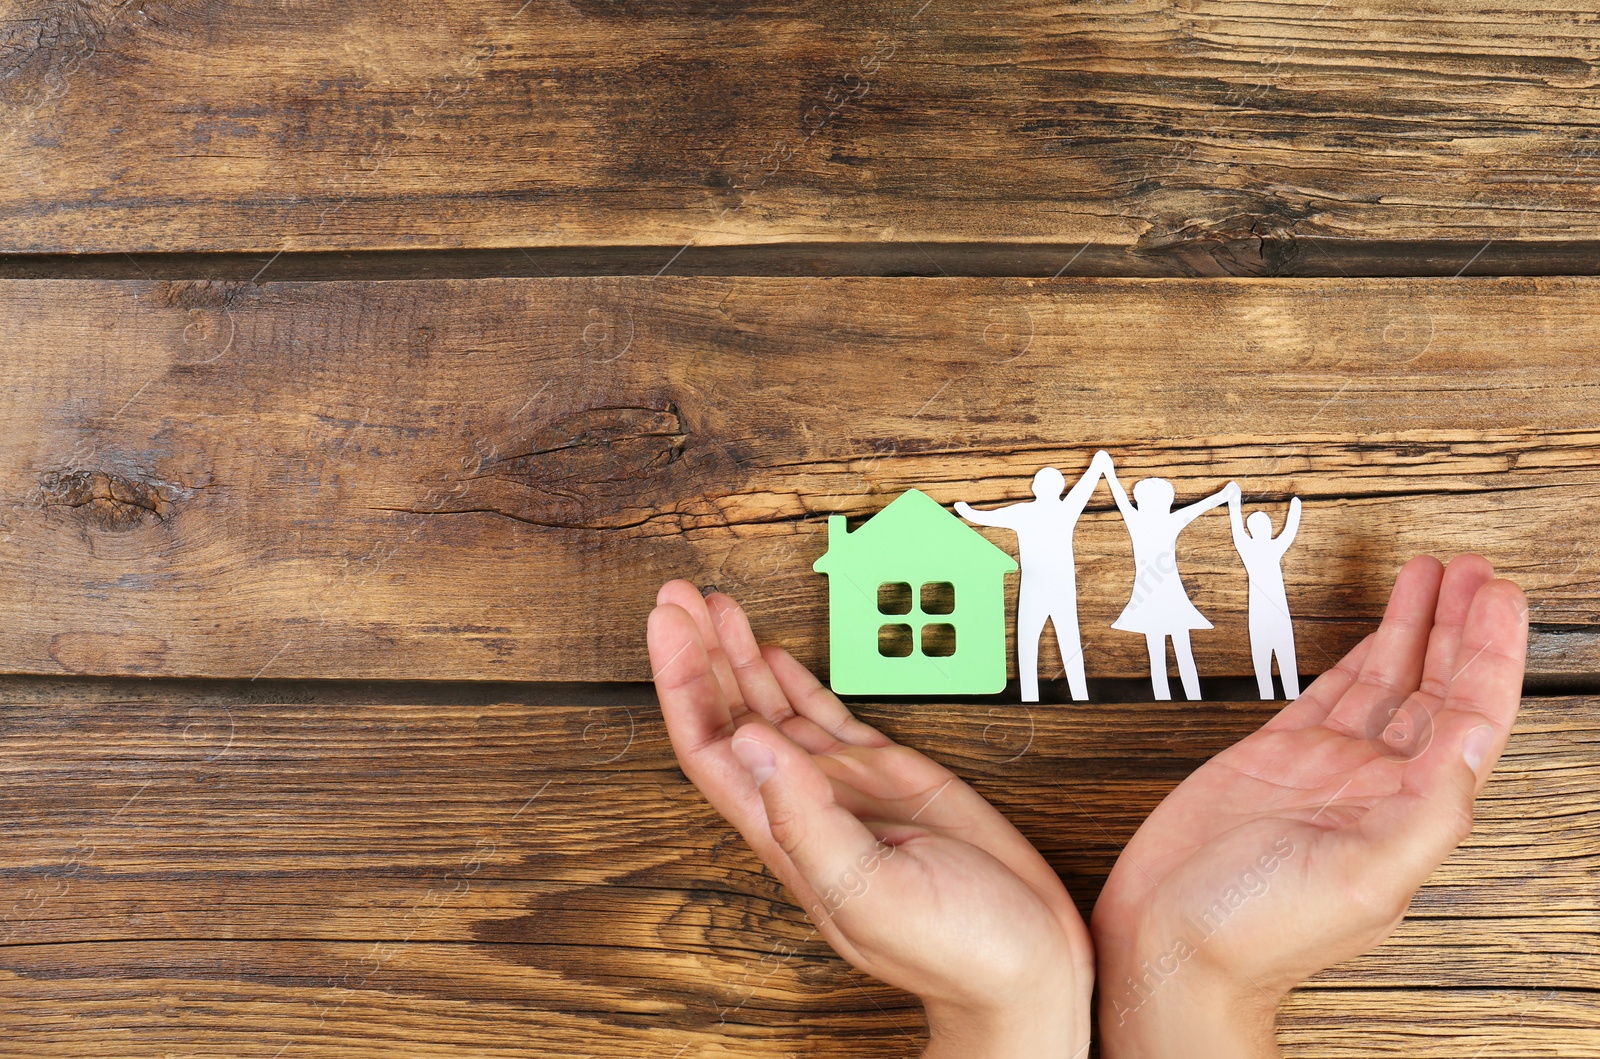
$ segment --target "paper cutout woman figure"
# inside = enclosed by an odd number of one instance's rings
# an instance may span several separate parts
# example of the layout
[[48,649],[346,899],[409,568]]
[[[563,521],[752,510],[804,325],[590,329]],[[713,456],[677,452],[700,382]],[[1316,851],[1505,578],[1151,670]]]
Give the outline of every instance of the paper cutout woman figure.
[[1292,700],[1300,694],[1292,623],[1281,568],[1281,558],[1295,538],[1301,516],[1301,502],[1298,497],[1292,498],[1283,531],[1274,539],[1270,516],[1261,510],[1249,514],[1247,533],[1239,496],[1229,499],[1233,540],[1248,573],[1249,583],[1248,618],[1252,656],[1260,696],[1264,701],[1273,699],[1272,662],[1275,653],[1286,698]]
[[1073,540],[1074,528],[1102,474],[1111,472],[1111,457],[1103,451],[1096,454],[1086,472],[1064,497],[1065,477],[1054,467],[1041,468],[1033,477],[1032,490],[1036,499],[982,512],[961,501],[955,505],[956,511],[973,524],[1010,528],[1017,533],[1021,568],[1016,621],[1018,664],[1023,702],[1039,702],[1038,650],[1047,620],[1052,621],[1073,700],[1082,701],[1088,698],[1078,619]]
[[1134,503],[1130,501],[1112,468],[1105,477],[1123,516],[1133,544],[1136,575],[1130,600],[1111,627],[1121,630],[1143,633],[1146,637],[1155,700],[1171,699],[1166,662],[1166,639],[1171,638],[1186,697],[1191,701],[1200,699],[1198,676],[1190,645],[1190,630],[1214,628],[1189,599],[1178,570],[1175,551],[1178,534],[1198,516],[1241,492],[1233,481],[1216,494],[1174,511],[1171,506],[1176,493],[1170,482],[1159,478],[1145,478],[1134,484]]

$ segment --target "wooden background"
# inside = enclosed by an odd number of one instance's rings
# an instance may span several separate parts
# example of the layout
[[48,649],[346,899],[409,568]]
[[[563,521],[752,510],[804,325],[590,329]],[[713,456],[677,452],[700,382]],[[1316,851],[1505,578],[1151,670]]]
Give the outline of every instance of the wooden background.
[[[824,580],[811,572],[831,512],[865,517],[906,486],[984,506],[1022,497],[1043,463],[1076,474],[1103,445],[1128,479],[1161,474],[1192,498],[1233,480],[1276,517],[1299,494],[1306,521],[1285,566],[1307,674],[1322,671],[1374,624],[1395,569],[1412,554],[1479,550],[1528,589],[1534,622],[1525,708],[1470,840],[1439,870],[1389,944],[1317,977],[1285,1004],[1281,1037],[1290,1056],[1600,1057],[1600,278],[1600,17],[1578,6],[1117,0],[992,5],[470,0],[326,5],[112,0],[0,8],[0,414],[0,1036],[14,1055],[184,1057],[915,1055],[923,1029],[915,1002],[848,970],[674,767],[648,684],[642,624],[659,581],[683,575],[746,600],[761,634],[822,665]],[[1038,843],[1086,910],[1138,820],[1187,772],[1272,714],[1250,698],[1242,573],[1219,514],[1190,529],[1180,558],[1195,601],[1217,626],[1194,641],[1211,702],[1148,704],[1139,639],[1109,630],[1132,576],[1126,536],[1100,490],[1077,537],[1093,704],[989,702],[862,704],[867,719],[957,768]]]

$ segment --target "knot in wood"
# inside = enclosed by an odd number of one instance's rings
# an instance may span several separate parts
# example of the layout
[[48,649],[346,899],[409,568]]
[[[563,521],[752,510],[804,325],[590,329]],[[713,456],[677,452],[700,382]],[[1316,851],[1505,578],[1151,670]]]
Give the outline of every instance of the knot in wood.
[[111,532],[125,532],[149,524],[164,521],[171,509],[172,503],[159,484],[104,471],[75,470],[50,474],[41,483],[43,505],[73,508],[88,525]]

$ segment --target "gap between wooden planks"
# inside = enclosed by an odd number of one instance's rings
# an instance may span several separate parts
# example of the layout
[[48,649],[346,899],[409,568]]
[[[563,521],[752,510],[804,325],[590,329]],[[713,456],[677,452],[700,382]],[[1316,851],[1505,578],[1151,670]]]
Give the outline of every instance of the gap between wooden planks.
[[[0,571],[5,671],[136,675],[594,680],[648,678],[642,626],[659,583],[674,576],[717,585],[747,603],[760,635],[820,667],[825,661],[825,578],[812,572],[830,512],[864,519],[908,486],[983,506],[1027,497],[1031,473],[1048,462],[1075,476],[1102,445],[1116,456],[1124,480],[1165,475],[1187,500],[1234,479],[1280,523],[1289,495],[1304,497],[1304,527],[1284,563],[1304,673],[1322,672],[1375,623],[1397,567],[1413,554],[1479,550],[1527,589],[1532,607],[1531,680],[1585,686],[1599,674],[1600,286],[1591,279],[1198,281],[1129,280],[577,278],[570,280],[264,283],[1,281]],[[1090,680],[1147,675],[1143,638],[1107,628],[1128,597],[1133,572],[1127,536],[1102,485],[1075,538]],[[1202,676],[1247,676],[1246,579],[1220,512],[1185,531],[1179,561],[1195,602],[1217,627],[1194,636]],[[1059,663],[1047,641],[1045,676]]]
[[[7,679],[0,686],[0,875],[11,880],[0,925],[0,1035],[31,1056],[207,1054],[341,1056],[521,1056],[727,1054],[911,1055],[922,1023],[912,1000],[854,973],[829,952],[779,886],[677,771],[648,688],[596,691],[495,685]],[[1377,951],[1321,974],[1286,1003],[1281,1032],[1290,1057],[1592,1054],[1600,1044],[1597,971],[1600,699],[1527,699],[1505,756],[1479,804],[1476,831],[1421,890],[1404,925]],[[889,734],[944,761],[998,805],[1043,851],[1086,911],[1137,822],[1190,770],[1270,717],[1271,705],[1211,703],[1098,706],[862,705],[857,713]]]
[[[408,251],[198,252],[194,253],[0,254],[0,278],[196,281],[288,281],[531,278],[597,276],[936,277],[1158,277],[1172,274],[1169,261],[1130,255],[1121,249],[1056,243],[894,242],[788,242],[678,247],[640,246],[574,246]],[[1600,239],[1553,242],[1448,239],[1377,242],[1285,236],[1252,238],[1228,256],[1267,255],[1274,262],[1244,274],[1275,277],[1585,276],[1600,273]]]

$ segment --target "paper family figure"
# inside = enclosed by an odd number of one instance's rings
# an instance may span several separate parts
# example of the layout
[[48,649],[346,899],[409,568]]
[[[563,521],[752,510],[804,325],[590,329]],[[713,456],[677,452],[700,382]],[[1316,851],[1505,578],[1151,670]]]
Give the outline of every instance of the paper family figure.
[[1292,498],[1284,527],[1277,537],[1273,537],[1271,517],[1262,511],[1253,512],[1246,520],[1242,518],[1239,499],[1235,495],[1229,502],[1233,541],[1247,571],[1249,582],[1248,620],[1253,663],[1260,697],[1265,700],[1273,699],[1272,663],[1275,655],[1286,698],[1292,700],[1300,693],[1292,623],[1281,568],[1281,560],[1297,533],[1302,507],[1299,497]]
[[1135,483],[1133,499],[1129,499],[1113,469],[1105,475],[1132,541],[1136,572],[1130,599],[1111,628],[1144,634],[1149,655],[1154,698],[1159,701],[1171,699],[1166,662],[1166,642],[1170,637],[1187,699],[1200,699],[1198,675],[1190,644],[1190,631],[1215,627],[1193,605],[1182,582],[1176,559],[1176,544],[1179,533],[1204,512],[1238,495],[1239,487],[1233,482],[1217,493],[1173,511],[1174,489],[1168,480],[1148,477]]
[[1190,600],[1175,559],[1178,535],[1202,514],[1227,502],[1235,545],[1249,577],[1249,626],[1253,662],[1262,698],[1272,698],[1271,666],[1275,655],[1287,698],[1299,696],[1292,627],[1280,564],[1297,531],[1302,507],[1295,497],[1283,531],[1274,538],[1269,515],[1260,511],[1242,519],[1240,487],[1234,482],[1208,497],[1174,509],[1175,489],[1165,478],[1146,478],[1135,483],[1131,500],[1118,478],[1111,457],[1102,449],[1070,491],[1059,469],[1044,467],[1032,479],[1033,500],[984,511],[958,501],[956,511],[975,524],[1012,529],[1017,535],[1020,564],[919,490],[908,490],[852,533],[843,516],[830,516],[827,550],[812,568],[829,576],[830,662],[832,689],[842,694],[988,694],[1004,689],[1006,678],[1004,584],[1007,573],[1021,569],[1017,611],[1017,657],[1023,702],[1038,702],[1038,652],[1046,624],[1054,627],[1073,699],[1088,698],[1078,613],[1073,532],[1101,477],[1105,478],[1131,539],[1135,572],[1130,598],[1111,627],[1145,636],[1155,699],[1170,700],[1166,645],[1170,639],[1187,699],[1201,698],[1189,633],[1214,627]]
[[1088,698],[1079,626],[1073,536],[1077,522],[1086,507],[1100,477],[1112,469],[1110,454],[1099,452],[1086,472],[1064,497],[1065,479],[1059,470],[1047,466],[1034,475],[1032,489],[1035,499],[992,510],[978,510],[961,501],[955,505],[956,511],[972,523],[1011,529],[1017,534],[1021,571],[1016,620],[1017,652],[1022,702],[1039,702],[1038,669],[1039,644],[1048,620],[1053,626],[1072,697],[1080,702]]

